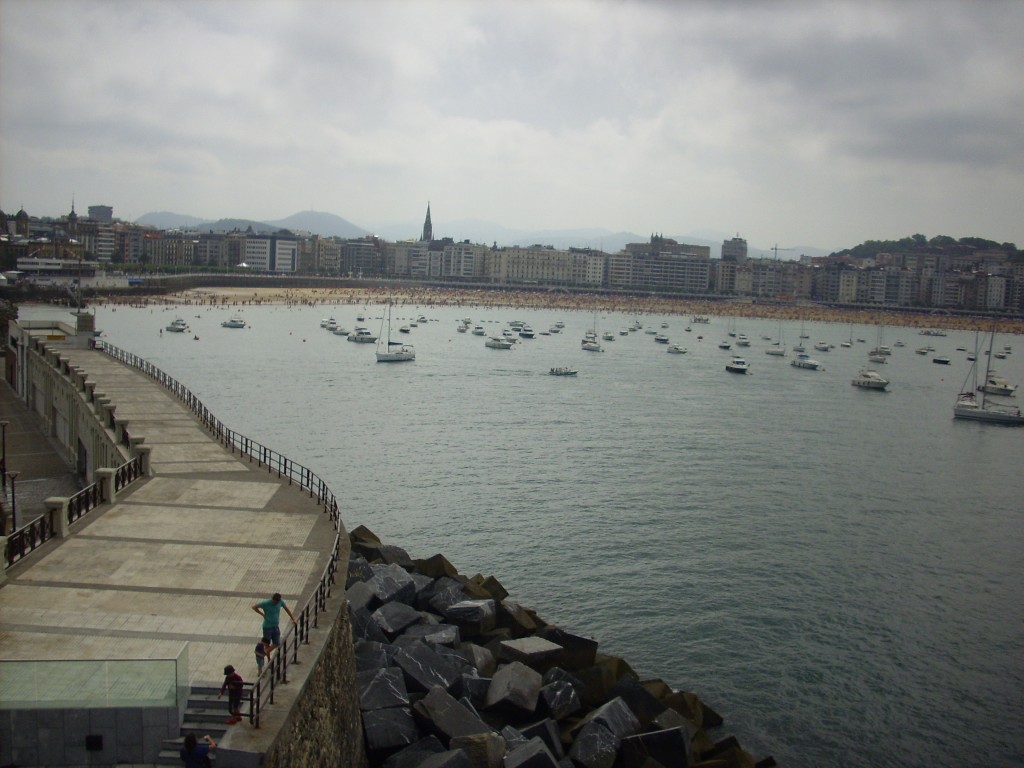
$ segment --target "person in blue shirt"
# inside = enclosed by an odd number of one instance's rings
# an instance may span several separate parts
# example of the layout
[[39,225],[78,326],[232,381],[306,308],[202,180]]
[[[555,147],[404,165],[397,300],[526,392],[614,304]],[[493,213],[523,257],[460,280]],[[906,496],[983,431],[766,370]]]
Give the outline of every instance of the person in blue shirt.
[[276,649],[281,643],[281,638],[279,625],[281,608],[290,616],[293,625],[297,626],[297,621],[282,597],[280,593],[276,593],[269,599],[253,604],[252,609],[263,617],[263,636],[270,640],[270,651]]
[[209,753],[218,747],[210,735],[203,736],[204,743],[200,745],[194,733],[189,733],[185,736],[183,746],[179,752],[180,758],[186,768],[205,768],[211,764]]

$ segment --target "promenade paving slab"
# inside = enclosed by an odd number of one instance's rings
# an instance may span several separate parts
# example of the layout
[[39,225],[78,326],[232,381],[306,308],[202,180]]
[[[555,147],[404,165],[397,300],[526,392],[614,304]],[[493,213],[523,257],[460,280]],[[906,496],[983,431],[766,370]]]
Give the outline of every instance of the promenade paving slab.
[[[220,683],[223,665],[232,663],[247,680],[256,676],[253,648],[261,632],[261,618],[251,610],[252,604],[280,591],[293,609],[306,602],[325,568],[335,533],[317,501],[260,465],[231,454],[206,432],[190,411],[157,382],[95,350],[68,349],[60,355],[87,373],[87,377],[116,407],[116,417],[129,419],[129,432],[151,448],[151,475],[128,486],[112,505],[104,505],[73,524],[69,538],[51,541],[7,571],[7,582],[0,590],[0,659],[62,659],[173,658],[187,641],[191,683]],[[35,443],[43,465],[37,471],[40,481],[69,495],[78,489],[54,484],[54,476],[74,477],[74,472],[54,459],[53,447],[40,434],[38,420],[2,383],[5,420],[16,412],[18,428],[8,427],[8,468],[16,469],[12,438],[23,450],[16,462],[29,467]],[[19,518],[23,508],[19,481]]]

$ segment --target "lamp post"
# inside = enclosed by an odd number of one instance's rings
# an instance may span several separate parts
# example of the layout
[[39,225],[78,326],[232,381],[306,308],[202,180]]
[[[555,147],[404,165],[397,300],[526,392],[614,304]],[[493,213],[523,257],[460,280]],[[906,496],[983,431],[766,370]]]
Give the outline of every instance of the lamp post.
[[7,481],[6,478],[7,474],[6,469],[6,429],[9,423],[6,419],[0,422],[0,430],[2,430],[2,454],[0,454],[0,476],[2,476],[2,486],[4,491],[6,492]]
[[17,515],[16,498],[15,483],[16,479],[20,473],[19,471],[10,471],[11,499],[12,527],[12,533],[17,531]]

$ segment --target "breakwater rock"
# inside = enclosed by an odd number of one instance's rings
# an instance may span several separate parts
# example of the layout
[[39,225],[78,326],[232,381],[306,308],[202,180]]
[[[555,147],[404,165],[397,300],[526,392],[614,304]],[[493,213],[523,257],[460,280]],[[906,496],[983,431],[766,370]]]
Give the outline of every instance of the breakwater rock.
[[463,576],[441,555],[415,560],[399,547],[384,544],[362,525],[350,533],[351,549],[346,585],[356,658],[359,703],[370,766],[386,768],[767,768],[776,764],[770,757],[757,761],[730,736],[716,740],[710,735],[722,725],[722,719],[694,693],[675,690],[661,680],[641,680],[624,659],[599,652],[598,643],[545,622],[534,611],[515,602],[494,576]]

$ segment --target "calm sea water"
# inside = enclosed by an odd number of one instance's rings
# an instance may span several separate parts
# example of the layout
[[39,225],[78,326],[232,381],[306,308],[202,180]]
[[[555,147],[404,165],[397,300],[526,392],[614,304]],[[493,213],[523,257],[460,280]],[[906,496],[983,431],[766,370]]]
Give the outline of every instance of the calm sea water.
[[[909,329],[885,328],[885,342],[905,341],[881,370],[892,382],[889,393],[862,391],[849,385],[878,334],[873,326],[807,325],[811,339],[835,343],[833,351],[813,354],[826,370],[804,371],[763,353],[777,322],[738,319],[736,329],[752,338],[750,376],[726,374],[725,319],[683,330],[689,317],[642,317],[646,328],[670,322],[666,333],[690,353],[671,356],[645,332],[617,335],[634,318],[558,311],[395,307],[394,318],[430,317],[408,337],[419,353],[414,363],[378,365],[371,345],[353,344],[318,327],[329,314],[350,328],[360,307],[287,308],[245,307],[246,330],[222,329],[229,310],[97,308],[97,323],[111,343],[145,357],[191,388],[226,424],[316,470],[340,496],[348,528],[362,524],[419,558],[442,552],[465,573],[495,574],[518,601],[536,608],[545,619],[599,640],[604,651],[625,657],[639,674],[696,692],[725,717],[725,729],[758,757],[770,754],[786,766],[1018,766],[1024,764],[1024,480],[1021,473],[1024,430],[953,421],[952,404],[970,368],[959,346],[974,348],[973,332],[932,339]],[[508,320],[524,319],[538,332],[563,319],[564,333],[524,341],[508,352],[485,348],[481,337],[455,332],[456,320],[467,315],[497,333]],[[1024,339],[1000,338],[1019,347],[998,368],[1011,381],[1024,384]],[[579,350],[580,336],[594,325],[617,334],[601,354]],[[178,313],[190,322],[195,335],[158,333]],[[913,351],[929,342],[954,362],[944,367]],[[550,366],[579,367],[574,379],[548,376]],[[376,332],[384,309],[370,306],[367,325]],[[797,341],[798,325],[781,326],[788,347]],[[838,345],[850,337],[866,339],[847,350]]]

